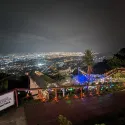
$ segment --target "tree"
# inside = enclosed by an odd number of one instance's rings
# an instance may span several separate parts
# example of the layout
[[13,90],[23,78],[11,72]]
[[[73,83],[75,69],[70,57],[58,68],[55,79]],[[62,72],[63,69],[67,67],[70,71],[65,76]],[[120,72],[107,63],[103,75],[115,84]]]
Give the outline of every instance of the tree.
[[125,74],[120,72],[116,73],[111,76],[121,82],[124,82]]
[[90,80],[90,75],[92,71],[92,67],[94,62],[93,60],[94,56],[93,52],[91,50],[87,49],[87,51],[86,49],[84,53],[83,60],[84,63],[87,67],[87,73],[89,76],[87,86],[87,93],[88,91],[88,87]]
[[115,54],[114,55],[111,59],[108,60],[108,63],[111,68],[114,68],[125,67],[125,48],[121,48],[123,49],[119,49],[121,50],[119,51]]
[[86,49],[83,57],[83,61],[84,63],[87,67],[87,72],[89,75],[88,84],[90,81],[90,75],[92,71],[92,67],[94,62],[93,60],[94,56],[93,52],[91,50],[87,49],[87,51]]
[[125,60],[125,48],[123,48],[119,50],[118,53],[114,54],[116,55],[113,55],[120,59],[123,60]]
[[87,72],[89,75],[92,71],[92,68],[94,61],[93,62],[94,55],[92,51],[88,49],[87,51],[86,49],[83,57],[83,61],[88,68],[87,67]]
[[3,92],[8,90],[8,80],[3,80],[5,81],[0,82],[0,92]]
[[112,69],[122,67],[123,62],[124,64],[123,60],[119,59],[118,57],[114,56],[114,57],[108,60],[108,63],[109,65]]

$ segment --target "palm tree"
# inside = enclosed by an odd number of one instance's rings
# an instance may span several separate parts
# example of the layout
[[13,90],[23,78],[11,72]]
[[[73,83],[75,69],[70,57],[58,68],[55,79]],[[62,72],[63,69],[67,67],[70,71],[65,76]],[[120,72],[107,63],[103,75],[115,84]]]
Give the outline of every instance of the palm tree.
[[94,62],[93,60],[94,56],[93,52],[91,50],[87,49],[88,50],[85,50],[83,58],[83,61],[87,67],[87,74],[89,75],[87,87],[87,91],[88,91],[88,87],[90,80],[90,75],[92,71],[92,67]]

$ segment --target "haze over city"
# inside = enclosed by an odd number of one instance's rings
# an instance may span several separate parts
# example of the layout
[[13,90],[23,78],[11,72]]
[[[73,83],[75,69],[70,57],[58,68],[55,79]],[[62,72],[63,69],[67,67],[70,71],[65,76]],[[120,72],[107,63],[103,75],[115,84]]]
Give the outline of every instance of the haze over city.
[[68,0],[29,0],[23,1],[11,0],[13,1],[7,0],[9,1],[0,1],[0,14],[1,18],[0,23],[0,53],[9,53],[32,52],[84,52],[85,49],[91,49],[96,52],[112,52],[116,51],[122,47],[125,40],[124,32],[125,30],[125,18],[124,14],[125,10],[124,5],[124,1],[120,0],[119,2],[116,0]]

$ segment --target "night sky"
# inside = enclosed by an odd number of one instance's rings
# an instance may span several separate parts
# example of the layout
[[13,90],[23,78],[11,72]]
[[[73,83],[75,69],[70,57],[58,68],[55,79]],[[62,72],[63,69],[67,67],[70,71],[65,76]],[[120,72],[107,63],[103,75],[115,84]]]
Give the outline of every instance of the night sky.
[[71,52],[73,51],[84,52],[85,49],[91,49],[97,52],[111,52],[124,47],[125,37],[125,4],[124,0],[38,0],[0,0],[0,53],[29,52],[59,52],[57,51],[66,52]]

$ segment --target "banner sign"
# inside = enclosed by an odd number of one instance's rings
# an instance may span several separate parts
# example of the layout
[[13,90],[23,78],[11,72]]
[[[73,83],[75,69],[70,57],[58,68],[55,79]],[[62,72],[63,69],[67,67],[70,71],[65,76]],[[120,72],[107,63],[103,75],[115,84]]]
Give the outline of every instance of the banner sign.
[[0,111],[1,111],[15,104],[13,103],[15,102],[14,99],[14,91],[12,92],[10,92],[0,96]]

